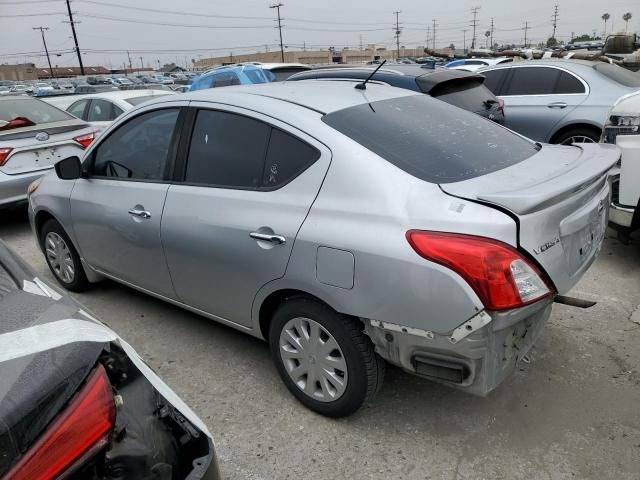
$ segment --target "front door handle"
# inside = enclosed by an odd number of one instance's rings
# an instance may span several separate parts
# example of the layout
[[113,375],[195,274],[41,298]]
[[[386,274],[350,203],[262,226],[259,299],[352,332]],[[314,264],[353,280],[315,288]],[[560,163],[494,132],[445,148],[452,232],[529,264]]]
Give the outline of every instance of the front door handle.
[[265,241],[279,245],[286,244],[286,238],[281,235],[264,233],[256,232],[250,232],[250,237],[257,240]]
[[555,102],[548,105],[548,108],[557,109],[563,109],[569,106],[568,105],[568,104],[564,102]]
[[148,211],[138,206],[128,210],[128,213],[135,216],[142,218],[147,219],[151,218],[151,213]]

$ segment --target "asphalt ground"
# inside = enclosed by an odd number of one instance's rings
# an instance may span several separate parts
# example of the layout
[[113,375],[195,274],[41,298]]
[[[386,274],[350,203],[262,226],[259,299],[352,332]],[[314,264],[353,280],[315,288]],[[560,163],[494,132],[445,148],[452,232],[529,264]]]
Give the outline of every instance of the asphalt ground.
[[[518,479],[527,480],[594,479],[639,480],[640,474],[640,235],[629,245],[621,245],[610,231],[597,262],[572,292],[574,296],[597,301],[597,305],[586,310],[556,304],[552,317],[529,358],[504,384],[483,399],[408,375],[397,368],[389,368],[381,393],[355,416],[338,420],[324,418],[302,407],[287,391],[272,364],[267,345],[261,341],[108,280],[75,297],[134,346],[171,387],[200,415],[215,437],[223,475],[230,479]],[[0,212],[0,236],[32,265],[42,278],[55,282],[32,237],[24,211]]]

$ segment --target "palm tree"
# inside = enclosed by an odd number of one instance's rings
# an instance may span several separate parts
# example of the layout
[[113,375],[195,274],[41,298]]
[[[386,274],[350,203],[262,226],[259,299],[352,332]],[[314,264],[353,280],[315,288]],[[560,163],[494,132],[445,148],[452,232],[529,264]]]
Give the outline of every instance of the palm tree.
[[623,19],[625,22],[625,32],[629,31],[628,30],[628,21],[632,18],[632,14],[629,12],[628,12],[623,15]]
[[610,14],[608,13],[604,13],[601,17],[601,18],[604,22],[604,31],[606,37],[607,23],[610,18]]

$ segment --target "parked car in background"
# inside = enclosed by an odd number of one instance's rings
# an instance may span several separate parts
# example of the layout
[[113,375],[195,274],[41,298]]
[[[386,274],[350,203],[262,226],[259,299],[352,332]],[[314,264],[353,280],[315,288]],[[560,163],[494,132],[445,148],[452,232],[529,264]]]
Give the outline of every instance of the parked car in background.
[[195,91],[204,89],[235,85],[258,84],[272,82],[272,76],[268,75],[261,67],[250,64],[226,67],[220,67],[207,71],[191,84],[190,91]]
[[[554,295],[567,293],[580,279],[599,253],[607,222],[606,205],[610,194],[607,173],[620,157],[616,146],[584,145],[573,147],[540,145],[484,119],[414,91],[373,84],[357,90],[352,82],[304,81],[205,90],[157,100],[123,114],[82,158],[70,157],[56,164],[56,173],[45,176],[31,187],[29,218],[52,273],[63,287],[78,292],[105,276],[268,341],[277,370],[291,393],[306,406],[324,415],[343,416],[354,412],[381,387],[386,360],[412,373],[483,396],[499,385],[525,356],[550,316]],[[70,269],[59,269],[59,252],[64,252]],[[49,252],[47,239],[54,237],[58,249]]]
[[111,85],[112,83],[111,78],[103,76],[87,76],[85,80],[86,83],[90,85]]
[[67,96],[55,98],[51,98],[44,100],[64,110],[78,118],[90,123],[92,125],[104,128],[111,124],[118,116],[140,104],[164,95],[171,95],[172,92],[164,90],[154,90],[143,89],[139,90],[123,90],[77,96]]
[[112,78],[111,79],[111,83],[117,86],[128,86],[133,84],[133,82],[127,78],[125,77],[114,77]]
[[619,239],[625,243],[629,242],[631,232],[640,229],[640,92],[621,97],[612,108],[605,126],[603,138],[604,142],[617,145],[621,150],[622,154],[618,173],[612,178],[612,196],[610,208],[610,224],[617,230]]
[[11,87],[10,91],[13,93],[24,94],[30,93],[33,91],[33,87],[25,84],[15,84]]
[[0,95],[8,95],[12,93],[11,91],[11,87],[7,86],[1,86],[0,84]]
[[258,66],[274,75],[273,82],[278,82],[286,80],[292,75],[301,72],[311,70],[312,66],[298,63],[259,63]]
[[[497,99],[494,94],[483,85],[484,76],[463,71],[442,69],[437,71],[423,68],[417,65],[408,66],[404,65],[394,65],[389,67],[382,66],[372,78],[371,82],[385,84],[427,94],[445,102],[475,113],[501,124],[504,123],[505,114],[502,100]],[[353,67],[351,68],[328,68],[316,69],[296,74],[290,77],[287,81],[298,81],[307,79],[334,80],[361,82],[368,78],[376,68],[370,67]]]
[[170,86],[171,90],[177,93],[184,93],[189,91],[190,87],[190,85],[183,85],[175,84],[177,85],[172,85]]
[[2,96],[0,100],[0,207],[11,206],[23,202],[27,199],[27,186],[50,169],[56,162],[71,155],[80,155],[91,143],[97,134],[97,129],[61,110],[38,99],[26,96]]
[[104,92],[115,91],[120,90],[117,86],[110,84],[109,85],[105,84],[98,84],[94,85],[84,84],[79,84],[75,87],[74,92],[76,94],[83,94]]
[[599,141],[611,107],[622,96],[640,90],[640,76],[621,67],[603,62],[551,59],[547,60],[524,61],[491,67],[478,71],[486,77],[485,84],[496,96],[504,101],[508,114],[505,120],[505,126],[536,141],[557,144],[590,143]]
[[[174,392],[156,375],[127,343],[68,296],[39,278],[31,268],[0,241],[0,376],[3,388],[0,394],[0,478],[14,480],[68,478],[103,480],[117,478],[219,480],[220,474],[213,439],[204,424]],[[58,249],[55,235],[47,237],[43,248],[57,256],[62,269],[66,268],[65,256],[69,253]]]
[[476,72],[480,69],[486,67],[514,62],[512,57],[499,57],[497,58],[475,58],[454,60],[444,65],[444,68],[462,70],[472,72]]

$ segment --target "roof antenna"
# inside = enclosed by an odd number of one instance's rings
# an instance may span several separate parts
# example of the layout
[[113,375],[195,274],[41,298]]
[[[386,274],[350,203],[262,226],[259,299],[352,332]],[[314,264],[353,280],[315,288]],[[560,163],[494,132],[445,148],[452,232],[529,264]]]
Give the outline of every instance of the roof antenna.
[[369,76],[364,82],[356,84],[354,88],[361,90],[366,90],[366,85],[367,83],[378,71],[386,62],[386,58]]

